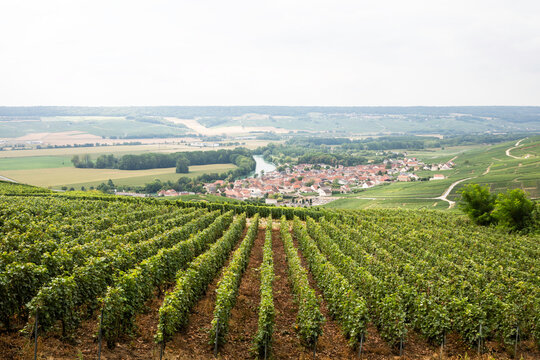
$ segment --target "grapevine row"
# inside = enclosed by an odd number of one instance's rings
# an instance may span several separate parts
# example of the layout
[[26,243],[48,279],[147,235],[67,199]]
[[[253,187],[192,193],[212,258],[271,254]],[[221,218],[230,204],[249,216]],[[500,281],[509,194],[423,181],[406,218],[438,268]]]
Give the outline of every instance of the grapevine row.
[[61,320],[63,335],[75,328],[79,320],[76,309],[82,305],[87,304],[91,310],[96,307],[98,297],[102,295],[113,281],[116,273],[130,269],[139,262],[157,253],[160,249],[170,247],[176,243],[187,239],[191,234],[204,229],[215,219],[218,213],[211,213],[190,222],[183,226],[166,232],[148,240],[133,244],[128,244],[103,257],[90,259],[87,264],[76,269],[72,275],[57,277],[46,286],[42,287],[38,293],[28,305],[33,314],[37,311],[41,314],[39,324],[45,330],[54,324],[56,320]]
[[298,334],[301,340],[306,346],[311,347],[316,346],[317,340],[322,333],[322,329],[325,319],[320,310],[321,301],[317,296],[314,290],[309,286],[308,274],[301,262],[289,231],[289,224],[285,217],[281,217],[280,230],[281,240],[283,241],[288,269],[288,275],[292,285],[294,298],[298,308],[298,314],[296,319],[296,323],[298,330]]
[[325,257],[317,247],[298,218],[295,218],[293,224],[293,232],[308,263],[310,269],[319,287],[322,291],[325,299],[328,304],[331,315],[340,322],[342,328],[351,345],[354,346],[360,342],[366,330],[369,319],[368,314],[368,309],[364,299],[357,293],[349,282]]
[[273,284],[275,276],[274,269],[272,243],[272,217],[267,218],[267,225],[265,235],[265,240],[263,248],[263,257],[261,266],[260,299],[258,318],[258,327],[254,342],[255,351],[261,356],[267,357],[271,346],[275,317],[275,311],[273,295]]
[[142,261],[138,266],[125,273],[123,273],[117,278],[113,287],[109,287],[103,302],[102,311],[104,315],[102,325],[102,332],[110,347],[113,347],[115,342],[123,333],[132,331],[134,324],[134,316],[144,308],[144,302],[151,297],[155,288],[173,279],[177,272],[182,269],[194,258],[200,254],[220,237],[232,220],[232,211],[221,216],[209,226],[194,236],[185,241],[179,242],[170,248],[162,249],[155,255]]
[[[148,228],[140,228],[130,233],[105,239],[98,239],[84,246],[76,246],[43,255],[42,264],[11,262],[0,274],[0,312],[0,319],[9,325],[9,318],[15,314],[21,314],[25,319],[28,315],[25,304],[33,298],[46,283],[59,277],[69,278],[68,273],[87,262],[96,262],[97,249],[102,257],[112,256],[127,244],[135,246],[140,241],[146,240],[160,233],[165,229],[182,225],[201,214],[196,212],[171,219],[164,224],[157,224]],[[85,269],[89,272],[88,266],[94,265],[87,265]]]
[[196,302],[204,293],[207,287],[222,267],[238,240],[241,236],[246,222],[246,216],[243,214],[238,217],[221,239],[211,246],[209,250],[196,258],[185,271],[181,270],[176,276],[177,280],[174,290],[166,295],[165,299],[159,311],[159,319],[158,328],[156,336],[156,342],[164,344],[171,339],[174,334],[180,330],[187,324],[189,315],[192,308]]
[[392,346],[398,344],[405,336],[407,331],[406,326],[406,317],[404,305],[401,296],[383,285],[381,281],[349,256],[344,254],[339,247],[337,243],[347,241],[345,237],[341,236],[332,240],[323,230],[320,225],[310,218],[307,219],[306,225],[309,234],[315,242],[320,250],[327,258],[356,289],[360,294],[364,294],[367,304],[370,309],[371,317],[378,329],[382,338]]
[[235,305],[241,278],[247,266],[250,253],[258,233],[259,217],[257,213],[253,219],[246,236],[237,250],[234,252],[233,257],[217,286],[216,293],[216,300],[210,332],[210,340],[214,346],[224,345],[229,326],[229,320],[232,309]]

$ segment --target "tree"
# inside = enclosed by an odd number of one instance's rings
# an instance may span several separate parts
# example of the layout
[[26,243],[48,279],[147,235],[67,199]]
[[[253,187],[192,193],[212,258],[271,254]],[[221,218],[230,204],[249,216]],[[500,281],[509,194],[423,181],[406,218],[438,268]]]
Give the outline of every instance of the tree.
[[74,155],[71,160],[71,161],[75,167],[79,167],[78,166],[80,162],[80,159],[79,155]]
[[179,157],[176,162],[176,173],[188,173],[189,171],[189,165],[190,163],[188,159],[184,157]]
[[88,154],[84,154],[83,157],[82,162],[84,163],[84,167],[89,168],[93,168],[94,166],[93,161],[92,163],[91,156]]
[[461,192],[462,197],[459,206],[469,217],[474,222],[481,225],[486,225],[492,223],[494,219],[491,214],[495,206],[495,201],[496,197],[490,193],[488,186],[482,186],[478,184],[469,184],[464,186],[463,190]]
[[527,198],[526,192],[521,189],[515,189],[513,190],[507,190],[507,192],[499,194],[495,202],[495,206],[492,215],[498,222],[500,226],[509,228],[512,230],[522,230],[533,225],[533,214],[536,206],[534,202]]
[[156,193],[162,189],[163,185],[159,179],[155,179],[153,182],[145,184],[144,189],[145,192],[148,193]]

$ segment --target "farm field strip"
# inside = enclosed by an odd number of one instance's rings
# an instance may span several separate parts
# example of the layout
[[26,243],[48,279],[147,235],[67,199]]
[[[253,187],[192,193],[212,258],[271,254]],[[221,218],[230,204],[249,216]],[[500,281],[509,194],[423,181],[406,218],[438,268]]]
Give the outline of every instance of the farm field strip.
[[189,167],[191,173],[185,174],[177,174],[174,168],[165,168],[142,170],[97,169],[92,169],[68,167],[49,169],[11,170],[2,171],[1,174],[13,179],[20,183],[46,187],[56,187],[65,186],[76,187],[78,190],[82,186],[88,187],[95,186],[110,179],[116,183],[122,185],[126,185],[141,186],[152,181],[157,178],[165,181],[169,180],[174,181],[183,176],[194,177],[211,172],[224,172],[237,167],[232,164],[212,164],[210,165],[195,165]]
[[[453,188],[446,198],[450,201],[456,201],[459,197],[459,192],[465,184],[473,183],[490,184],[491,190],[497,192],[502,192],[508,189],[521,188],[528,192],[534,200],[540,197],[540,181],[538,177],[540,170],[540,162],[535,154],[540,143],[540,137],[532,137],[511,152],[524,156],[528,153],[525,149],[530,149],[528,158],[509,158],[505,153],[509,146],[513,146],[515,142],[484,146],[484,145],[442,150],[438,150],[430,157],[431,151],[420,151],[408,152],[408,156],[416,156],[428,163],[439,163],[448,161],[453,158],[456,165],[453,169],[439,172],[447,177],[443,180],[429,181],[397,182],[386,185],[380,185],[369,188],[356,193],[344,194],[334,196],[339,199],[329,203],[324,207],[348,209],[395,208],[416,209],[420,208],[433,209],[443,209],[445,204],[436,199],[454,182],[468,178]],[[414,173],[421,177],[432,176],[435,172],[422,170]]]

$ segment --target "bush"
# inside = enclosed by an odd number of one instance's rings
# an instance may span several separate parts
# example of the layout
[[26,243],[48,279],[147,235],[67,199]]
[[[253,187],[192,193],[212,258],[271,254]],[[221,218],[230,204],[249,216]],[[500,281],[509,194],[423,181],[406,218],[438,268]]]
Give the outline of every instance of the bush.
[[540,222],[540,208],[533,201],[527,198],[527,193],[521,189],[507,190],[507,192],[496,195],[491,194],[487,186],[481,186],[477,184],[470,184],[465,186],[461,192],[462,196],[459,206],[476,224],[485,225],[496,223],[501,227],[507,228],[513,231],[520,231],[533,232],[538,230]]
[[500,226],[509,228],[512,230],[522,230],[526,228],[532,228],[534,225],[534,215],[536,206],[534,202],[527,198],[527,193],[521,189],[515,189],[513,190],[509,190],[504,194],[500,193],[495,201],[495,207],[492,213],[492,217],[497,220],[497,221]]
[[459,206],[469,217],[474,223],[482,225],[487,225],[493,222],[493,218],[491,213],[494,209],[496,196],[491,194],[488,186],[482,186],[478,184],[469,184],[464,186],[464,188],[461,192],[462,199]]

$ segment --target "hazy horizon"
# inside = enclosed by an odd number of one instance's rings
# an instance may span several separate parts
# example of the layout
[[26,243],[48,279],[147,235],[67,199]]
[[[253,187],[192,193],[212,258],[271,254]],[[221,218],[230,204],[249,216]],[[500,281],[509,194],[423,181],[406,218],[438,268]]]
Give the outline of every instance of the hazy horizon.
[[503,1],[394,1],[378,2],[339,1],[330,3],[320,1],[272,2],[231,1],[226,3],[213,0],[193,2],[158,1],[76,1],[56,0],[45,2],[31,0],[17,3],[9,2],[0,5],[0,43],[4,55],[0,58],[0,105],[7,106],[445,106],[540,106],[540,3],[533,1],[510,3]]

